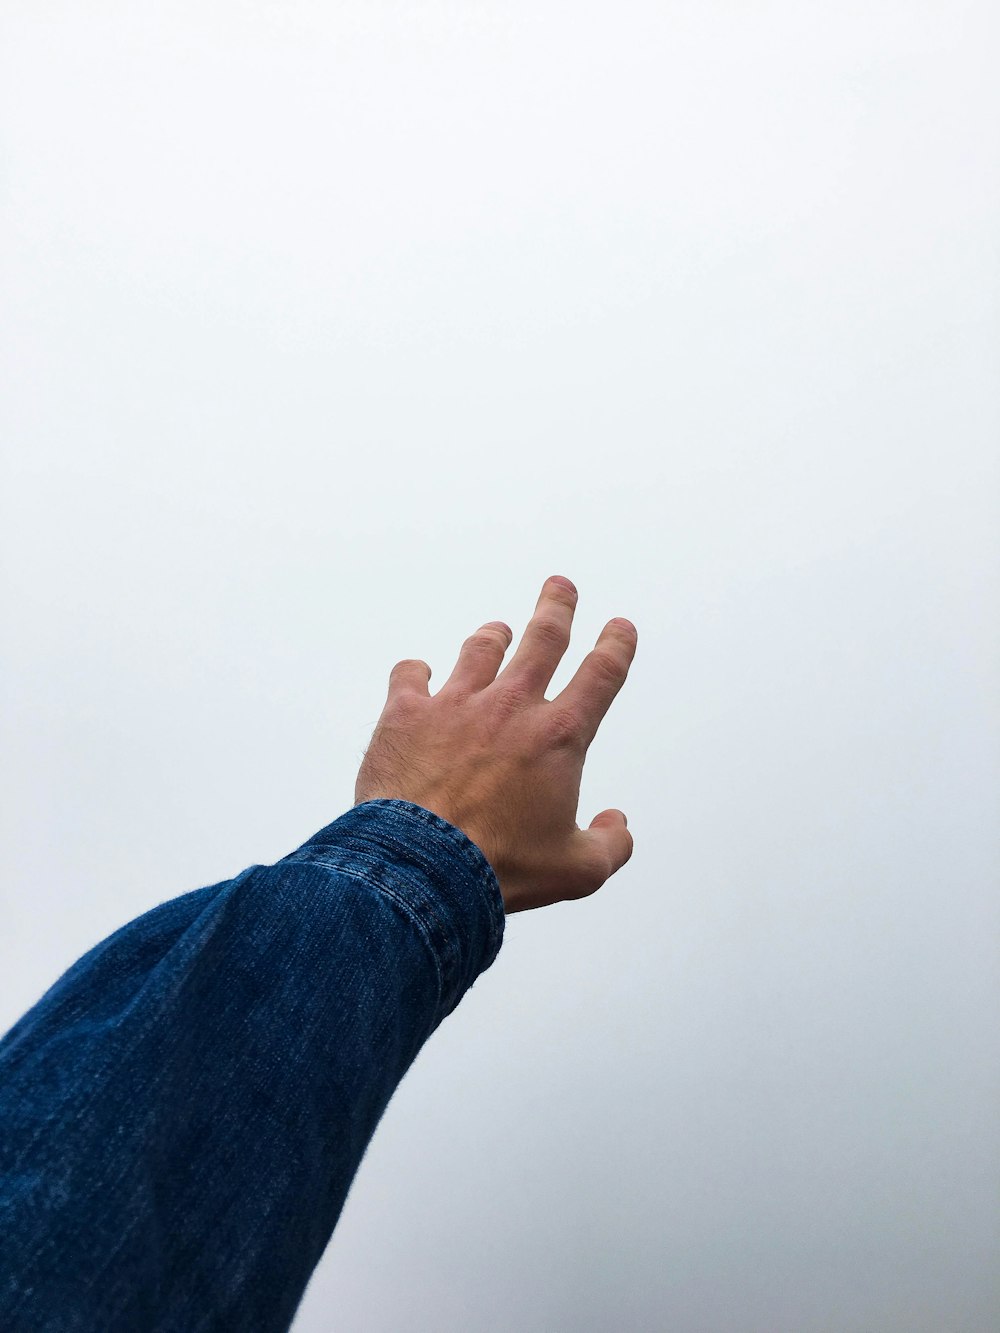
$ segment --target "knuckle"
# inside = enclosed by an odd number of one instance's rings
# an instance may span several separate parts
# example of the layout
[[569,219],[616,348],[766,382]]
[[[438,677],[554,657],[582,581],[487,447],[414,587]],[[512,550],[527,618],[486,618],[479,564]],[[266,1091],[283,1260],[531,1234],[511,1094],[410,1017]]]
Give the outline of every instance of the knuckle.
[[378,735],[383,735],[395,726],[404,725],[411,716],[415,701],[415,696],[411,694],[401,694],[386,701],[378,725]]
[[501,723],[509,720],[524,709],[527,703],[527,696],[523,687],[513,682],[497,682],[492,693],[492,706],[495,718]]
[[610,684],[621,684],[624,675],[621,663],[614,655],[602,650],[595,650],[591,655],[591,664],[593,672],[602,682]]
[[565,649],[569,642],[570,635],[568,629],[560,622],[549,619],[541,619],[535,622],[534,631],[535,637],[544,647]]
[[558,746],[570,746],[578,743],[581,729],[579,719],[575,712],[567,708],[554,706],[549,713],[547,720],[548,735],[551,742]]
[[504,637],[498,629],[491,629],[484,626],[466,639],[466,646],[478,651],[484,651],[495,652],[500,642]]

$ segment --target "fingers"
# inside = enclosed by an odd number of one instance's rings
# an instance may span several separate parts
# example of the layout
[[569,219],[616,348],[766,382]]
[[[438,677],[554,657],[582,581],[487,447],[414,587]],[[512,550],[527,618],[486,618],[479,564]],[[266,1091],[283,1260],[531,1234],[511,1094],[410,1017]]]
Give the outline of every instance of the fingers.
[[607,624],[601,633],[594,648],[584,659],[574,676],[552,703],[578,720],[580,738],[589,746],[610,706],[626,679],[637,647],[637,632],[631,622],[617,618]]
[[577,602],[577,592],[573,583],[561,576],[551,576],[544,584],[534,612],[515,654],[499,678],[509,682],[516,680],[531,695],[542,697],[569,645],[572,622]]
[[416,694],[429,698],[428,682],[432,674],[432,668],[424,661],[417,659],[403,659],[391,669],[388,695],[389,699],[405,693]]
[[[518,649],[498,678],[498,672],[514,635],[507,625],[498,621],[486,623],[464,642],[454,669],[442,689],[470,692],[481,691],[497,680],[516,681],[530,697],[542,698],[569,644],[577,597],[575,586],[560,575],[546,580]],[[617,618],[606,625],[594,647],[556,701],[563,712],[578,720],[580,737],[588,747],[626,678],[637,647],[637,633],[630,621]],[[410,692],[429,698],[430,666],[419,659],[404,659],[391,670],[389,697]]]
[[454,669],[442,689],[446,689],[473,692],[484,689],[495,680],[504,656],[513,638],[513,633],[504,622],[490,622],[479,629],[464,642]]

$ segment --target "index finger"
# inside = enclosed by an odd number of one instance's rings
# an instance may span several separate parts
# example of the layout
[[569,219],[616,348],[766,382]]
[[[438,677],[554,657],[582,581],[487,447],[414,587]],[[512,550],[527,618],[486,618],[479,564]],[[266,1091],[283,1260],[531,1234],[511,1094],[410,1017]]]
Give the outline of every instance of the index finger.
[[615,618],[604,627],[593,650],[586,656],[571,680],[552,703],[578,718],[581,737],[587,746],[592,742],[614,699],[624,684],[637,647],[637,630],[631,622],[623,618]]

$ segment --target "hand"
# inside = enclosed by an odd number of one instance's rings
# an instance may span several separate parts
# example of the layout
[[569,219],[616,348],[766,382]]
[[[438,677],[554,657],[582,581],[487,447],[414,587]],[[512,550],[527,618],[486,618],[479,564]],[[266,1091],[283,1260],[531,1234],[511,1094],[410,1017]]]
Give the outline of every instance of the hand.
[[405,799],[430,810],[461,829],[482,851],[497,875],[507,914],[591,895],[630,859],[634,844],[622,811],[603,810],[584,831],[575,823],[585,754],[608,710],[625,681],[636,650],[637,632],[628,620],[610,620],[566,688],[551,702],[543,696],[568,646],[578,593],[570,580],[554,575],[545,584],[517,651],[503,671],[497,674],[514,635],[503,622],[489,622],[465,641],[452,674],[434,697],[427,690],[432,669],[422,660],[405,659],[392,668],[387,701],[364,756],[356,783],[355,804],[379,798]]

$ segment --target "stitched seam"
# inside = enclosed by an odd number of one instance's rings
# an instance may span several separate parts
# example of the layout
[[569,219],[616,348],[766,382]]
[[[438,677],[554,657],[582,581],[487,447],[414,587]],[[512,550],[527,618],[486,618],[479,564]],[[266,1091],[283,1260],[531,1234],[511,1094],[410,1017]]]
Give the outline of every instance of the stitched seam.
[[384,884],[377,883],[364,874],[348,869],[325,858],[312,855],[307,859],[302,857],[301,864],[317,864],[338,874],[342,874],[360,882],[382,894],[397,906],[400,910],[416,928],[425,945],[434,965],[438,992],[438,1008],[443,1001],[445,984],[442,962],[434,945],[426,923],[420,914],[406,898]]
[[[453,935],[453,922],[447,909],[437,905],[436,895],[425,895],[420,921],[428,932],[435,928],[443,940]],[[385,853],[373,852],[352,848],[345,849],[345,854],[355,861],[367,863],[375,870],[385,866]],[[337,870],[341,869],[340,863],[331,861],[323,855],[323,848],[315,848],[305,853],[309,860]],[[422,875],[427,874],[426,866],[403,849],[406,868]],[[369,880],[362,873],[345,871],[377,888],[383,888],[389,897],[394,896],[394,892],[390,887],[378,884],[375,880]],[[443,969],[447,971],[445,958],[434,950]]]

